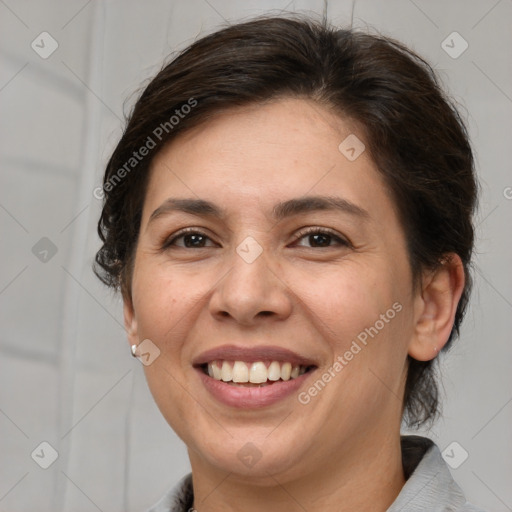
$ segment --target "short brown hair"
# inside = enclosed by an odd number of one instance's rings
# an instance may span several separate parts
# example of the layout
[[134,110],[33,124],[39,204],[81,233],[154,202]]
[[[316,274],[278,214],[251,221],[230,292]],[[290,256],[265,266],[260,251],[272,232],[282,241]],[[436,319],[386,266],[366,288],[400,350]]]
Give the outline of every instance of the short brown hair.
[[[406,236],[411,267],[416,281],[423,269],[436,268],[450,252],[459,254],[464,266],[466,281],[446,350],[457,335],[467,306],[472,281],[469,271],[474,239],[473,216],[477,195],[473,157],[466,129],[453,102],[446,97],[431,66],[419,56],[394,39],[351,30],[341,30],[304,18],[265,17],[230,26],[196,41],[161,70],[143,91],[128,119],[124,133],[108,163],[104,178],[104,203],[97,229],[103,244],[96,256],[95,272],[104,283],[118,289],[129,299],[132,268],[151,161],[159,150],[178,134],[198,125],[222,110],[281,97],[310,98],[361,127],[367,149],[390,189]],[[418,426],[437,417],[439,403],[434,361],[416,361],[408,355],[408,372],[403,404],[408,426]],[[152,138],[155,148],[130,171],[114,183],[113,179],[159,126],[164,127]],[[175,123],[170,122],[192,99],[196,103]]]

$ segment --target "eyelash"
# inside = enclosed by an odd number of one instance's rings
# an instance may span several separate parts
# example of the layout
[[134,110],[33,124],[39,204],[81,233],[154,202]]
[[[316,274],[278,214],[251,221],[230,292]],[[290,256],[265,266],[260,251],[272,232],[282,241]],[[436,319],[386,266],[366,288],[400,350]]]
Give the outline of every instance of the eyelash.
[[[338,245],[348,247],[352,247],[352,244],[347,240],[341,237],[333,230],[327,228],[309,227],[300,231],[294,239],[294,243],[309,235],[316,234],[327,235],[331,237],[333,241],[337,242]],[[211,240],[211,238],[203,232],[196,228],[184,228],[163,241],[162,250],[171,248],[177,240],[189,234],[199,235]],[[319,247],[322,248],[330,248],[334,246],[329,246],[327,247]],[[186,249],[191,249],[188,247],[182,247]],[[316,247],[309,247],[314,249]]]
[[[327,235],[331,237],[333,241],[336,241],[338,245],[348,247],[352,247],[352,244],[348,240],[341,237],[333,230],[326,228],[310,227],[304,229],[298,233],[294,240],[296,242],[307,236],[312,234],[316,234]],[[332,247],[331,245],[326,248]]]

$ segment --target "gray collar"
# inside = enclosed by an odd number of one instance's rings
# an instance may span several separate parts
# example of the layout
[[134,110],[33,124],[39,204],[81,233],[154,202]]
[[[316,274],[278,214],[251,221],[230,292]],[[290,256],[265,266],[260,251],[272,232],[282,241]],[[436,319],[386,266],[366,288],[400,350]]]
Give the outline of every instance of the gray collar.
[[401,436],[401,442],[404,473],[407,480],[401,491],[393,503],[386,512],[423,512],[427,510],[432,511],[468,511],[477,510],[468,505],[461,489],[455,482],[439,449],[430,439],[418,436]]

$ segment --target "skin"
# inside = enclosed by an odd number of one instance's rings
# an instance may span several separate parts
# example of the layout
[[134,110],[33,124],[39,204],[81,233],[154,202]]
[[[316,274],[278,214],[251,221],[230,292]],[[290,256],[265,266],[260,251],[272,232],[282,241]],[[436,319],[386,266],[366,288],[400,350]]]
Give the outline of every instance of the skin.
[[[366,151],[352,163],[337,148],[351,132],[363,139],[354,126],[310,100],[288,98],[228,111],[179,136],[154,158],[144,207],[129,296],[124,299],[125,322],[130,345],[149,338],[161,351],[159,358],[144,368],[149,388],[165,419],[187,445],[192,468],[195,494],[194,507],[200,511],[262,510],[285,511],[386,511],[404,485],[400,446],[400,425],[407,353],[419,360],[433,359],[447,341],[465,280],[462,265],[457,255],[448,255],[446,263],[434,272],[425,272],[418,287],[414,287],[402,228],[382,178]],[[294,395],[260,410],[241,410],[218,403],[205,389],[190,361],[207,349],[230,343],[244,346],[279,345],[316,360],[319,367],[299,391],[307,390],[350,346],[360,332],[374,324],[396,302],[403,308],[306,406]],[[339,210],[306,211],[277,221],[271,216],[274,204],[307,195],[341,197],[368,212],[364,218]],[[149,222],[151,214],[169,198],[208,199],[224,210],[223,219],[172,211]],[[205,234],[204,247],[186,247],[184,237],[162,250],[163,242],[184,227],[193,227]],[[248,235],[254,238],[264,251],[253,263],[246,263],[235,250]],[[262,457],[251,467],[246,467],[236,455],[248,441],[254,444]],[[304,227],[332,230],[349,245],[332,238],[301,236]]]

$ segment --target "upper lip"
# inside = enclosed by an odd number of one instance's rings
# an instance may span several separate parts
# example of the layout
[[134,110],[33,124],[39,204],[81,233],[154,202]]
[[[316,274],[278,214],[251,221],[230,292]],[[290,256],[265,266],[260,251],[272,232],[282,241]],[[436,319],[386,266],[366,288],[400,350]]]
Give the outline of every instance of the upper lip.
[[293,365],[310,366],[317,366],[314,360],[300,355],[288,349],[277,346],[268,346],[242,347],[234,345],[224,345],[204,351],[193,360],[193,366],[199,366],[217,360],[242,361],[246,362],[269,361],[276,361],[289,362]]

